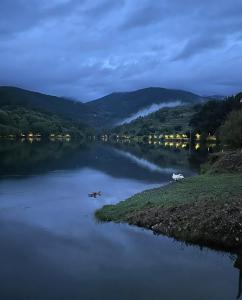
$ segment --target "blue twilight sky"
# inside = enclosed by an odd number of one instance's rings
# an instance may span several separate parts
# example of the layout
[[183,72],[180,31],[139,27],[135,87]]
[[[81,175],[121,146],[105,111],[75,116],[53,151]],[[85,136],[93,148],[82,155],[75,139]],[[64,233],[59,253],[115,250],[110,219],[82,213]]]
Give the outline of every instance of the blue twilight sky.
[[72,97],[85,101],[116,91],[127,91],[150,86],[185,89],[205,95],[210,94],[231,94],[242,90],[242,0],[50,0],[0,0],[0,85],[12,85],[56,95]]

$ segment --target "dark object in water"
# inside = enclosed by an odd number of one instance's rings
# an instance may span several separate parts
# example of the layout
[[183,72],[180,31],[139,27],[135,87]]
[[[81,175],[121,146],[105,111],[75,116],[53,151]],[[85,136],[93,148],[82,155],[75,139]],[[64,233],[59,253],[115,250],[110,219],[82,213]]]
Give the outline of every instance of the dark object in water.
[[238,291],[237,298],[238,300],[241,296],[242,288],[242,256],[240,255],[239,254],[234,264],[234,267],[238,269],[239,269],[239,278]]
[[99,192],[93,192],[88,194],[89,197],[93,197],[96,198],[97,196],[101,196],[101,191],[97,191]]

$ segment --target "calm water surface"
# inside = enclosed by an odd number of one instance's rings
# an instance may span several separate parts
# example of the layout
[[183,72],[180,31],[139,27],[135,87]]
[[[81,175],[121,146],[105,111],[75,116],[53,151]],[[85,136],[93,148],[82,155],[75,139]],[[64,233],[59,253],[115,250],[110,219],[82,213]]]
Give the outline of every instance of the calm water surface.
[[[181,299],[192,300],[217,299],[221,300],[236,299],[239,271],[233,267],[234,260],[228,254],[182,244],[166,237],[153,235],[152,232],[124,224],[100,223],[95,220],[94,211],[105,204],[116,203],[140,191],[168,183],[172,172],[178,171],[190,176],[196,174],[188,152],[153,148],[148,149],[144,146],[113,146],[97,144],[72,146],[59,143],[46,144],[20,144],[8,143],[0,146],[0,242],[0,299],[22,300],[101,299],[109,300],[130,299]],[[88,192],[102,190],[102,196],[96,199],[88,197]]]

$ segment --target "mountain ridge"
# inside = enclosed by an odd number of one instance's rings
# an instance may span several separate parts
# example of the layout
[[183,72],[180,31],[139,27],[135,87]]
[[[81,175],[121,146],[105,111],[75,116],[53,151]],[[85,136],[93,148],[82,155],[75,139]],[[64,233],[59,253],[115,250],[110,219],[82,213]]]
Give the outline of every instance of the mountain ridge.
[[[107,124],[107,127],[111,127],[142,109],[152,105],[153,104],[169,103],[171,102],[180,101],[185,104],[198,103],[202,102],[207,100],[207,98],[187,91],[174,89],[169,89],[157,87],[148,87],[150,88],[145,88],[128,92],[113,93],[105,96],[86,103],[85,102],[86,106],[95,111],[102,112],[102,114],[99,119],[96,120],[96,126],[98,127],[102,126],[102,122],[103,123]],[[116,105],[118,101],[119,105]]]
[[17,87],[5,86],[0,86],[0,107],[4,105],[17,105],[25,107],[59,115],[68,118],[80,121],[98,129],[105,128],[109,128],[115,126],[120,121],[129,117],[140,110],[148,107],[153,104],[170,103],[173,101],[180,101],[186,104],[205,102],[207,98],[187,91],[174,89],[169,89],[157,87],[150,87],[132,91],[130,92],[115,92],[85,103],[79,101],[56,96],[48,95],[38,92],[34,92]]

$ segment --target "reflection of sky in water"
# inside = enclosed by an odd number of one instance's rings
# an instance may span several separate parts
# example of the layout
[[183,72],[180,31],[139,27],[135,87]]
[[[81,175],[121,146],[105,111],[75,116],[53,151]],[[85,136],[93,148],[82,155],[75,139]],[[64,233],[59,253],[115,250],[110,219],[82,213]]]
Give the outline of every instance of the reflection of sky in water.
[[[65,230],[71,230],[72,235],[77,228],[78,234],[83,222],[86,223],[94,224],[92,220],[94,211],[105,204],[115,203],[125,199],[147,187],[156,187],[158,184],[147,184],[135,180],[117,179],[98,171],[91,169],[85,168],[79,170],[54,172],[44,176],[35,176],[19,180],[8,180],[0,182],[0,190],[3,198],[0,203],[0,209],[1,217],[6,217],[16,221],[18,220],[33,224],[53,230],[59,230],[65,234]],[[99,190],[102,192],[102,196],[95,199],[88,197],[88,193]],[[86,232],[92,228],[88,227],[84,231]]]
[[[155,236],[149,231],[123,224],[99,223],[94,219],[94,211],[104,204],[116,203],[140,191],[157,186],[157,183],[136,179],[137,170],[127,163],[127,173],[135,172],[133,177],[113,176],[107,172],[88,167],[79,168],[72,170],[51,172],[47,174],[25,177],[21,179],[7,179],[0,181],[0,238],[1,242],[0,253],[0,293],[1,299],[29,299],[34,300],[51,299],[111,299],[190,299],[202,300],[206,299],[221,300],[234,299],[237,287],[237,273],[228,257],[209,250],[200,251],[197,247],[188,247],[162,236]],[[102,196],[95,199],[87,196],[88,192],[102,190]],[[150,165],[145,163],[145,169],[143,163],[138,164],[140,171],[150,173]],[[160,176],[160,184],[166,184],[167,180]],[[161,172],[159,167],[151,172]]]

